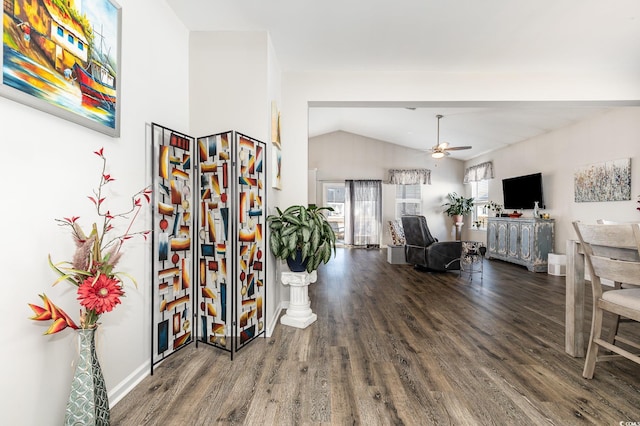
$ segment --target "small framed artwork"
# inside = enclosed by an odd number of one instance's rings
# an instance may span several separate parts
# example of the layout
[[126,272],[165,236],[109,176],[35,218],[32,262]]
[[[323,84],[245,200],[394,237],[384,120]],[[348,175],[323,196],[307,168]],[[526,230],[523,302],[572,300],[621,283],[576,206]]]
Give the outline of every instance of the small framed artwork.
[[0,95],[29,106],[117,138],[120,133],[120,97],[121,7],[112,0],[95,0],[82,2],[51,0],[40,1],[26,0],[3,1],[3,53],[0,57]]
[[273,145],[280,149],[281,149],[280,132],[280,113],[277,107],[276,101],[272,101],[271,110],[271,141]]
[[281,180],[282,176],[281,171],[282,173],[282,152],[278,147],[274,146],[272,148],[272,157],[273,155],[272,164],[272,187],[275,189],[282,189],[282,185]]
[[272,153],[272,174],[271,176],[272,188],[280,190],[282,188],[281,184],[282,170],[282,156],[281,133],[281,118],[279,110],[278,110],[276,101],[272,101],[271,110],[271,131]]

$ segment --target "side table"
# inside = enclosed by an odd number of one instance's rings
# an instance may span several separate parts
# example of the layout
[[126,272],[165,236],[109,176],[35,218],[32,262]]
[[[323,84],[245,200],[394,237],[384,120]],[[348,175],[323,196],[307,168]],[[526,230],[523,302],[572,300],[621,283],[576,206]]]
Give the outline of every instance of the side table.
[[486,251],[486,248],[482,242],[474,241],[462,241],[462,251],[460,261],[460,275],[464,272],[468,273],[471,280],[472,278],[472,273],[480,273],[482,280],[483,276],[483,262]]
[[313,313],[310,307],[310,300],[308,296],[308,285],[317,281],[317,272],[314,271],[310,273],[306,272],[282,272],[281,275],[282,284],[290,286],[290,302],[285,315],[282,316],[280,320],[281,324],[287,325],[299,328],[305,328],[317,320],[317,315]]

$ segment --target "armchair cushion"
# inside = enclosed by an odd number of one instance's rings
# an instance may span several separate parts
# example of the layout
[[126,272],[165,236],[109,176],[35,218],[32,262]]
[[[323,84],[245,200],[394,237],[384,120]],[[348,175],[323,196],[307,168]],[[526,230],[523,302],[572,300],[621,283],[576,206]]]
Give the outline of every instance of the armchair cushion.
[[405,246],[405,237],[403,228],[401,220],[391,220],[387,223],[389,224],[389,229],[392,240],[392,244],[395,246]]

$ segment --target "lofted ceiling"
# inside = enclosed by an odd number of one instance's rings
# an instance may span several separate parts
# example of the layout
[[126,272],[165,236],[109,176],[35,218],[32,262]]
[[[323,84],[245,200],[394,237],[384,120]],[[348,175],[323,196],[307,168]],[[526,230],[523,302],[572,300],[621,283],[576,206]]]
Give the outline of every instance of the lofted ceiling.
[[[618,75],[640,74],[640,0],[537,0],[528,2],[508,0],[360,0],[315,2],[295,0],[165,0],[188,29],[195,31],[264,31],[269,33],[282,71],[359,71],[396,72],[400,71],[485,73],[550,72],[558,73],[589,72],[614,78]],[[617,103],[416,103],[403,105],[312,105],[309,114],[309,135],[314,136],[341,130],[417,149],[429,149],[436,143],[436,114],[442,114],[439,139],[455,146],[472,144],[473,150],[453,152],[451,157],[462,160],[563,127],[597,113],[601,113]]]
[[309,111],[309,136],[312,137],[340,130],[419,150],[428,150],[437,144],[438,132],[436,115],[441,114],[439,142],[448,142],[450,146],[472,146],[472,149],[450,152],[450,157],[461,160],[467,160],[482,154],[576,123],[593,115],[603,113],[613,106],[608,103],[534,103],[530,102],[514,103],[487,102],[480,105],[464,103],[453,107],[451,103],[439,106],[401,107],[312,107]]

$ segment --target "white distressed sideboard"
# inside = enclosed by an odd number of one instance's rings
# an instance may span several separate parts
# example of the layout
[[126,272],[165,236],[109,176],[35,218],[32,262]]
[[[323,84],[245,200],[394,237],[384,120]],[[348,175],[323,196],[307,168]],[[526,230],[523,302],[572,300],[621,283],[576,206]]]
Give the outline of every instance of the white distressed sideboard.
[[554,251],[554,219],[492,217],[488,219],[487,242],[487,258],[493,258],[525,266],[532,272],[548,272],[548,254]]

